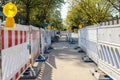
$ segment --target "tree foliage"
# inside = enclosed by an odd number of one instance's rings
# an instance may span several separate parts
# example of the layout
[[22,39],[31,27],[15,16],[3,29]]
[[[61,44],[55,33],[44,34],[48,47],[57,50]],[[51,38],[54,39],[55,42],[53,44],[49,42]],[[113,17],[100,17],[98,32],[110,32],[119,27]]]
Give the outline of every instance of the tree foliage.
[[120,16],[120,0],[107,0],[112,6],[114,10],[115,8],[115,12],[118,13],[119,13],[119,18]]
[[62,5],[64,2],[64,0],[12,0],[18,7],[19,12],[17,13],[19,13],[26,18],[26,24],[30,25],[28,24],[30,24],[39,26],[44,23],[50,23],[51,20],[52,22],[51,18],[52,20],[51,16],[54,15],[52,14],[56,12],[56,10],[60,9]]
[[87,25],[95,24],[101,22],[108,20],[111,16],[111,6],[109,2],[105,0],[72,0],[72,4],[74,5],[71,6],[69,11],[68,14],[66,21],[68,22],[68,24],[76,26],[78,26],[80,23],[86,26]]
[[120,12],[120,0],[107,0],[109,3],[110,1],[110,3],[114,8]]

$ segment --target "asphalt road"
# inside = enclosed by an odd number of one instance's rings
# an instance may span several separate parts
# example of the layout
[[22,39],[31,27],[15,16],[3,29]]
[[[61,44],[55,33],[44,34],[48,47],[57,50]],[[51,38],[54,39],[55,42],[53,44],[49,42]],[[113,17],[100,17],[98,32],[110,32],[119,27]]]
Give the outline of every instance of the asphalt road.
[[[91,69],[95,67],[95,64],[93,63],[86,63],[82,60],[82,56],[84,56],[84,53],[78,53],[79,48],[78,50],[73,49],[78,45],[76,41],[76,44],[70,44],[67,42],[58,42],[53,44],[54,50],[49,54],[49,58],[48,59],[42,66],[41,72],[40,73],[37,79],[35,80],[95,80],[91,73],[90,72]],[[76,37],[77,39],[77,34]],[[74,37],[74,34],[73,35]]]

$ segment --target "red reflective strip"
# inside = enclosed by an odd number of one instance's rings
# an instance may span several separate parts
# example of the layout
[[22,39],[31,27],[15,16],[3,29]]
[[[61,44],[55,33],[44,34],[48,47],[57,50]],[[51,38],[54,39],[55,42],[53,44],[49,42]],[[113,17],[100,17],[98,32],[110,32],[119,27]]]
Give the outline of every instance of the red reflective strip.
[[18,31],[15,31],[15,45],[18,45]]
[[12,31],[10,30],[8,30],[8,47],[12,47]]
[[22,42],[22,31],[20,31],[20,45]]
[[27,64],[25,64],[25,70],[27,68]]
[[26,42],[26,31],[24,31],[24,42]]
[[4,49],[4,31],[3,29],[1,33],[2,35],[2,49]]
[[15,75],[15,79],[17,79],[19,76],[18,71]]
[[13,80],[13,78],[9,79],[12,80]]
[[21,74],[23,72],[23,68],[21,68],[20,71]]

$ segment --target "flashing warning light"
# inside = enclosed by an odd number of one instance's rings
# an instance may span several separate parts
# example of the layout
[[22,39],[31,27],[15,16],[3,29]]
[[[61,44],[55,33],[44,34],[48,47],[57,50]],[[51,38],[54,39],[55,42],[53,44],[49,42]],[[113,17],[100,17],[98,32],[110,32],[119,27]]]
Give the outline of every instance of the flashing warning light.
[[14,17],[17,13],[17,9],[16,5],[10,2],[8,3],[5,5],[4,4],[3,11],[4,15],[8,17]]
[[79,29],[82,28],[82,24],[80,24],[79,27]]
[[50,30],[52,28],[49,26],[47,26],[47,29]]
[[57,30],[55,27],[54,30]]
[[6,18],[6,23],[5,24],[6,28],[14,28],[15,24],[14,18],[13,18],[17,13],[17,9],[16,5],[10,2],[8,3],[5,5],[4,4],[3,11],[4,15],[8,18]]

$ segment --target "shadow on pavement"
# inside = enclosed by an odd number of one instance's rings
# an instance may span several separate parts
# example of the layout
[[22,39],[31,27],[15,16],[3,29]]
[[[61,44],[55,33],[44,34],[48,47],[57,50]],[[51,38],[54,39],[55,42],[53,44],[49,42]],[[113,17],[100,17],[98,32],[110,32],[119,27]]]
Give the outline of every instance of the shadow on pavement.
[[64,62],[74,62],[75,65],[78,66],[85,68],[89,68],[91,65],[91,67],[95,66],[94,63],[91,62],[87,63],[82,60],[82,57],[85,56],[85,53],[80,52],[82,53],[78,53],[79,48],[78,50],[76,50],[73,48],[77,46],[77,44],[73,45],[71,45],[66,42],[58,42],[60,43],[56,43],[55,46],[59,47],[57,48],[53,51],[53,53],[57,59],[59,59],[63,61]]
[[48,59],[42,66],[41,71],[37,79],[38,80],[53,80],[52,77],[52,71],[55,67],[56,70],[55,58],[56,57],[50,54]]

